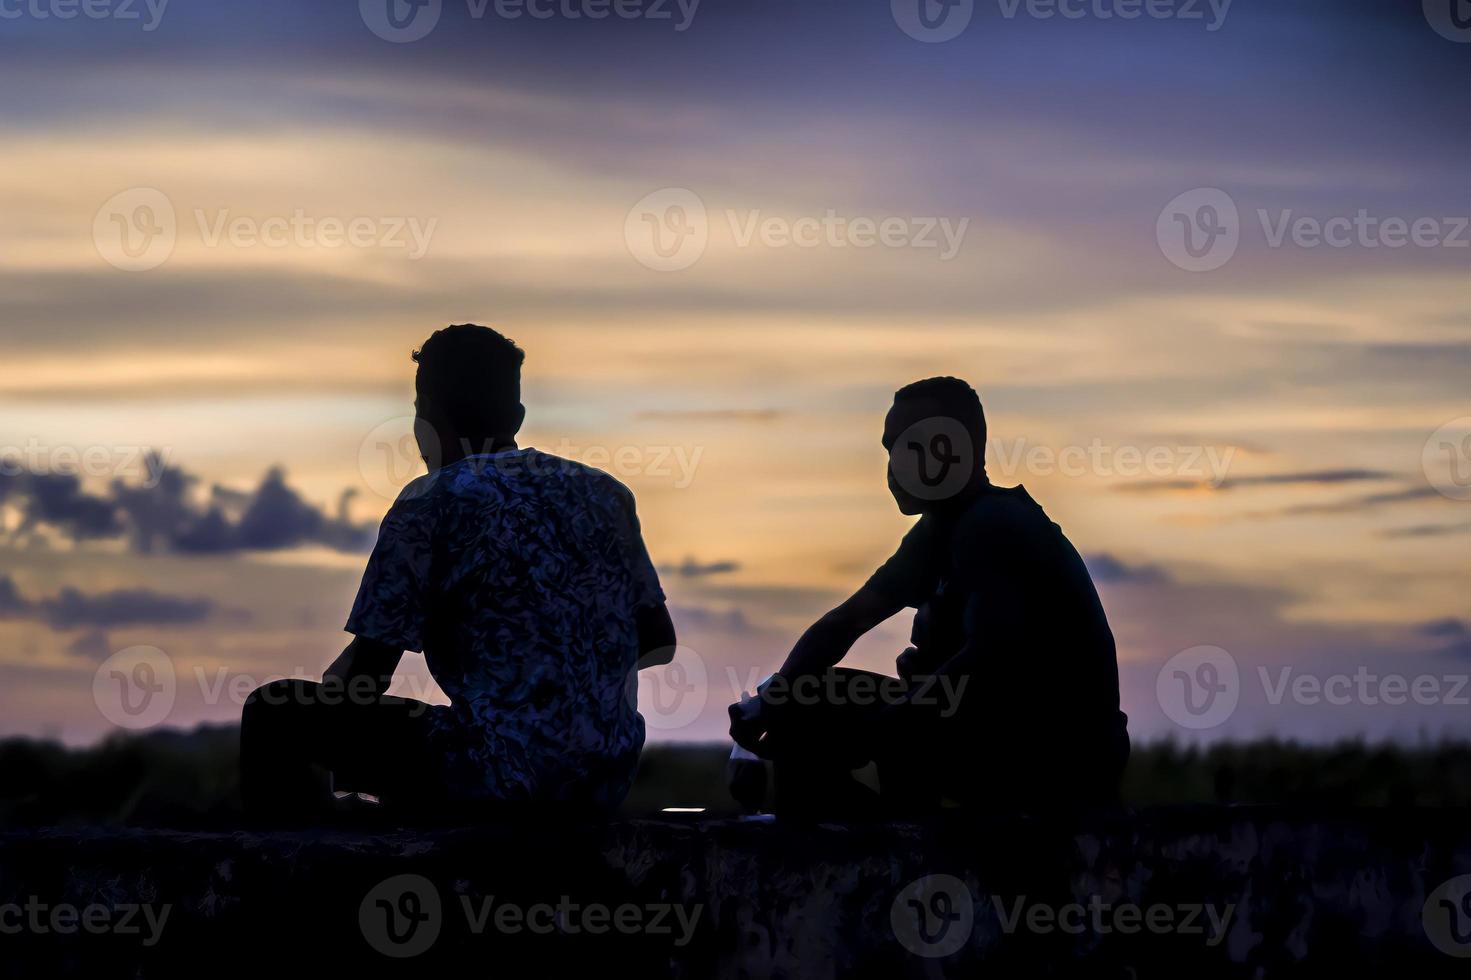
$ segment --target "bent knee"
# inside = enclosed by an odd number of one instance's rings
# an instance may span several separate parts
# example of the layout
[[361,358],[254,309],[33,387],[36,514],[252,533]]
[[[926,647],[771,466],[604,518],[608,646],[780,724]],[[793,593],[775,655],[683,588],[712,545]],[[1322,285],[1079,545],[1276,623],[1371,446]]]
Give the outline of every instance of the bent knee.
[[311,703],[315,698],[316,689],[321,686],[318,682],[296,679],[281,679],[262,685],[250,694],[244,704],[244,712],[248,715],[283,706]]

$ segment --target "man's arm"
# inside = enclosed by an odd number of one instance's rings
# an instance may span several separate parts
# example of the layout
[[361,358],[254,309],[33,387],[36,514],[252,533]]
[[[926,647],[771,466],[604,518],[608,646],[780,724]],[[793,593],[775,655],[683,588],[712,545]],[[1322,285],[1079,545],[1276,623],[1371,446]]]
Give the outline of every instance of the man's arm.
[[823,616],[804,632],[789,654],[779,672],[786,679],[819,674],[838,664],[860,637],[901,610],[905,604],[871,580],[841,604]]
[[[780,669],[779,676],[787,681],[804,676],[821,674],[841,661],[858,638],[902,609],[906,603],[871,579],[847,600],[826,614],[804,632]],[[763,756],[768,747],[762,744],[771,725],[773,712],[779,713],[778,705],[761,700],[763,689],[758,689],[756,697],[743,699],[728,708],[731,721],[730,733],[736,744]]]
[[[928,531],[923,519],[906,534],[897,551],[849,598],[826,614],[804,632],[773,679],[789,683],[803,677],[821,675],[841,661],[860,637],[903,609],[916,604],[915,598],[930,587]],[[731,736],[739,744],[755,753],[769,730],[776,705],[762,697],[769,689],[770,681],[752,696],[730,706]]]
[[373,701],[385,695],[403,655],[404,650],[357,635],[323,674],[323,684],[337,685],[354,696],[361,696],[366,700]]
[[639,606],[635,612],[640,656],[638,662],[638,670],[672,663],[677,642],[675,631],[666,603],[660,602],[654,605]]
[[904,537],[895,553],[848,599],[822,617],[805,632],[789,654],[778,674],[786,680],[823,673],[838,664],[860,637],[903,609],[918,604],[918,597],[933,588],[930,555],[930,529],[922,519]]

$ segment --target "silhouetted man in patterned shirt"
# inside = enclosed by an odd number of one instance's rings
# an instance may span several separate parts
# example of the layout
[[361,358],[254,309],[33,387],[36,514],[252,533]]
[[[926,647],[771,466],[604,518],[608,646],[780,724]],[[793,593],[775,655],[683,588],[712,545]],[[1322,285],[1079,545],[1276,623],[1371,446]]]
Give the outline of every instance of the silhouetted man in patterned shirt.
[[[319,682],[281,681],[258,689],[245,704],[242,726],[242,790],[249,810],[271,819],[323,815],[332,799],[317,770],[330,770],[337,788],[372,794],[403,809],[442,811],[458,803],[483,802],[607,811],[619,804],[632,782],[645,731],[632,694],[636,669],[669,662],[676,641],[657,576],[643,545],[632,493],[607,473],[515,443],[525,413],[520,401],[521,349],[490,328],[464,323],[435,332],[416,354],[416,436],[430,472],[405,488],[385,518],[345,629],[355,637]],[[446,708],[385,694],[404,651],[423,652],[430,672],[452,701]]]

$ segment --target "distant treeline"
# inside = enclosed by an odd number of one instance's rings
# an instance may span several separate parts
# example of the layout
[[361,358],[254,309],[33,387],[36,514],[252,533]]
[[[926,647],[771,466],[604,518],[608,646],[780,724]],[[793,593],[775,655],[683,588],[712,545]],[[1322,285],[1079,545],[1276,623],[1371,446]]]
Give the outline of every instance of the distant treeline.
[[[230,827],[239,821],[239,803],[236,770],[238,731],[234,726],[205,726],[191,732],[163,731],[139,735],[118,735],[87,749],[70,749],[54,742],[17,739],[0,741],[0,827],[92,824],[201,829]],[[1411,747],[1353,742],[1321,745],[1265,740],[1196,748],[1165,742],[1135,747],[1123,785],[1124,803],[1131,806],[1175,804],[1281,804],[1339,808],[1471,806],[1471,743],[1451,742]],[[704,807],[711,816],[736,813],[725,784],[726,745],[664,745],[646,748],[638,780],[624,808],[629,816],[652,814],[665,807]]]

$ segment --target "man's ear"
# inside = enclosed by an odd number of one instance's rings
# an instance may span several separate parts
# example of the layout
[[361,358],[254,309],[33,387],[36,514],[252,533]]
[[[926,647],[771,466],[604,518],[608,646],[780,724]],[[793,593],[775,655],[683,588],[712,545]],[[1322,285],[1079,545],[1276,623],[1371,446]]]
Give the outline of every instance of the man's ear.
[[518,403],[514,411],[513,423],[509,435],[514,436],[518,433],[524,422],[526,411],[524,404]]

